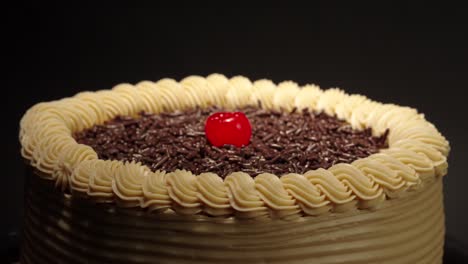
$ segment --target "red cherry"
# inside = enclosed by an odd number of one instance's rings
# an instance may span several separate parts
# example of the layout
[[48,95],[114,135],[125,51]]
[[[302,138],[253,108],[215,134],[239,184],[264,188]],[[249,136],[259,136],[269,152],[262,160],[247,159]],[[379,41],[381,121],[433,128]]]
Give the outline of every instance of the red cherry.
[[211,144],[217,147],[220,147],[227,144],[237,146],[235,147],[240,147],[248,145],[251,135],[251,125],[248,119],[244,113],[240,112],[218,112],[209,116],[206,121],[205,126],[205,133],[207,138]]

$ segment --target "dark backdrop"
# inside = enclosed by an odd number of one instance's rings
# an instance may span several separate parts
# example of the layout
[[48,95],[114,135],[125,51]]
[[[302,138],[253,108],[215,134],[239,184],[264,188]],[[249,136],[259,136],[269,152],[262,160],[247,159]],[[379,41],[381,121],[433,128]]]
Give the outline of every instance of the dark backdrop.
[[324,88],[339,87],[350,93],[360,93],[377,100],[415,107],[426,115],[450,141],[452,147],[448,177],[444,179],[448,234],[459,247],[468,244],[468,200],[466,118],[467,98],[464,93],[468,68],[467,59],[467,25],[462,7],[433,5],[422,2],[409,1],[403,5],[380,4],[376,6],[346,6],[313,4],[309,7],[287,8],[282,6],[257,9],[252,7],[190,8],[181,3],[172,7],[157,6],[140,8],[128,7],[70,7],[66,8],[34,6],[7,8],[2,41],[7,47],[3,48],[7,82],[1,91],[8,96],[3,101],[4,110],[2,122],[6,122],[6,151],[2,151],[6,165],[1,186],[3,199],[2,235],[6,236],[7,243],[15,242],[21,223],[23,168],[17,137],[19,121],[24,111],[35,103],[70,96],[82,90],[108,89],[121,82],[135,83],[141,80],[157,80],[164,77],[179,79],[191,74],[206,75],[214,72],[223,73],[229,77],[241,74],[253,79],[267,78],[277,82],[284,80],[296,80],[299,84],[314,83]]

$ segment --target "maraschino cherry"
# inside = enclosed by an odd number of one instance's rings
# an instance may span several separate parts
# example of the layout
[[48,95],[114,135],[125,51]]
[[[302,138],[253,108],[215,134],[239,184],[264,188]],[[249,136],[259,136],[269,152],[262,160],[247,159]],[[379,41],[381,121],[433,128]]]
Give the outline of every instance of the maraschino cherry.
[[209,116],[206,121],[205,126],[205,133],[208,140],[213,146],[220,147],[226,145],[233,145],[237,147],[242,147],[248,145],[250,140],[251,134],[251,125],[248,119],[244,113],[240,112],[218,112]]

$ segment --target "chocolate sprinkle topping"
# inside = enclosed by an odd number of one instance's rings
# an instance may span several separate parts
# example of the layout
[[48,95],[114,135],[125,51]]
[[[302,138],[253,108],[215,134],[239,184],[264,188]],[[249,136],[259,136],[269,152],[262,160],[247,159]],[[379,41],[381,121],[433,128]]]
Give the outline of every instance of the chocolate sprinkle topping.
[[98,154],[99,158],[109,160],[136,161],[146,165],[154,171],[159,170],[173,171],[177,169],[185,169],[197,174],[205,172],[213,172],[223,177],[234,171],[242,171],[254,176],[265,172],[280,175],[288,173],[303,173],[309,170],[320,168],[328,168],[337,163],[350,163],[357,159],[366,157],[387,146],[387,131],[379,137],[373,137],[370,129],[359,131],[353,130],[348,123],[323,113],[316,113],[306,110],[287,113],[250,107],[241,110],[246,114],[252,124],[252,137],[249,145],[242,148],[227,145],[219,148],[211,145],[205,137],[204,126],[206,118],[211,114],[222,110],[217,108],[203,109],[196,109],[184,112],[179,112],[155,114],[141,113],[139,118],[120,116],[102,125],[97,125],[89,129],[75,134],[77,142],[91,146]]

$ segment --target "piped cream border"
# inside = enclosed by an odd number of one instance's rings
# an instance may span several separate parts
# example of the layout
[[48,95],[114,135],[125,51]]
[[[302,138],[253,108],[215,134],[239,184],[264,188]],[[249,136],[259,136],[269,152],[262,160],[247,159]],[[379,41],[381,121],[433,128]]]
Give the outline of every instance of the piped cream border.
[[[275,84],[268,80],[251,81],[243,76],[237,76],[230,79],[220,74],[212,74],[205,78],[200,76],[189,76],[178,82],[171,79],[163,79],[157,82],[144,81],[135,85],[121,84],[112,89],[94,92],[82,92],[70,98],[36,104],[27,111],[21,120],[19,138],[22,146],[21,153],[38,171],[40,176],[54,181],[57,187],[78,196],[90,197],[97,202],[114,202],[123,207],[138,207],[157,212],[163,212],[169,209],[187,215],[203,213],[213,216],[234,216],[238,218],[289,218],[361,209],[377,209],[384,200],[396,198],[422,186],[424,182],[445,175],[447,171],[447,158],[450,148],[448,142],[424,116],[412,108],[375,102],[361,95],[350,95],[337,88],[322,90],[314,85],[299,86],[291,81]],[[180,170],[169,173],[162,171],[153,172],[141,164],[100,160],[91,147],[77,143],[72,137],[73,133],[102,123],[120,114],[135,115],[143,110],[154,113],[190,108],[197,106],[206,107],[213,105],[230,108],[258,105],[259,100],[263,108],[290,111],[294,108],[325,112],[346,120],[356,129],[371,127],[374,134],[378,135],[389,129],[389,148],[349,164],[336,164],[328,169],[311,170],[303,174],[288,174],[281,177],[266,173],[253,178],[242,172],[233,172],[224,179],[213,173],[203,173],[197,176],[188,171]]]

